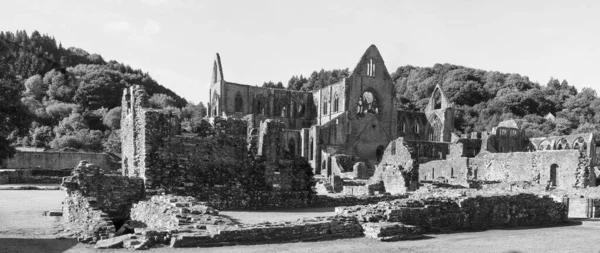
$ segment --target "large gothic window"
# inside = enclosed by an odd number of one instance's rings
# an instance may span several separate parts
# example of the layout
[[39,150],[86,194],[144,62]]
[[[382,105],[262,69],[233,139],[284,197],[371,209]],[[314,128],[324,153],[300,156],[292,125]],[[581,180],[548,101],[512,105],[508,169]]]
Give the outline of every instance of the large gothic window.
[[357,109],[357,114],[359,115],[363,115],[367,113],[377,114],[379,111],[377,100],[373,93],[372,93],[368,91],[363,93],[363,94],[359,99]]
[[432,133],[431,134],[431,141],[441,142],[442,140],[442,135],[443,125],[440,118],[436,115],[434,115],[431,119],[430,121]]
[[241,94],[238,92],[235,97],[234,104],[234,108],[235,112],[242,112],[243,110],[243,102]]

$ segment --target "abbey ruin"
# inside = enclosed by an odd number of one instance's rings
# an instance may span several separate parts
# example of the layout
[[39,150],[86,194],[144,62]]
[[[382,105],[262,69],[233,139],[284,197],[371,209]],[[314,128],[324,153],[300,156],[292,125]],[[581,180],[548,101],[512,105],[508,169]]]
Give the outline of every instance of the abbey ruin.
[[[68,194],[63,210],[72,232],[85,241],[97,241],[98,248],[115,247],[141,248],[165,243],[173,247],[189,247],[349,238],[365,236],[385,241],[417,238],[426,232],[467,230],[511,226],[556,225],[564,222],[577,205],[568,198],[569,192],[596,187],[596,145],[592,134],[584,134],[531,139],[526,137],[518,120],[504,121],[491,131],[458,136],[454,130],[454,109],[440,86],[436,87],[424,112],[400,111],[393,98],[393,85],[383,59],[375,46],[370,46],[363,55],[349,77],[318,90],[307,92],[258,87],[225,81],[221,59],[216,55],[210,89],[209,116],[189,129],[184,129],[179,119],[164,111],[150,108],[145,90],[138,86],[129,87],[123,93],[121,124],[122,161],[120,171],[83,162],[62,183]],[[219,214],[218,210],[244,210],[298,207],[336,207],[336,215],[290,223],[238,224]],[[593,217],[593,202],[581,208],[586,215]]]

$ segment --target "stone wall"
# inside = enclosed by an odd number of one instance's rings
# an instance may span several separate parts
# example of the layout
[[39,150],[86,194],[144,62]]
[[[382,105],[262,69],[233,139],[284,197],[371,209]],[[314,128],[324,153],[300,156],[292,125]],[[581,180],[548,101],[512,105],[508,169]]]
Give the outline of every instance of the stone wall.
[[62,182],[62,178],[71,174],[71,169],[50,170],[42,169],[20,169],[18,170],[14,170],[0,171],[0,184],[59,184]]
[[114,236],[116,231],[110,216],[97,207],[97,203],[95,197],[86,197],[77,191],[67,195],[67,196],[63,202],[62,210],[65,229],[71,236],[76,237],[83,242],[103,240]]
[[426,181],[439,180],[449,183],[467,186],[469,181],[475,181],[487,183],[512,182],[520,182],[527,181],[537,185],[547,185],[550,180],[555,177],[555,182],[550,186],[562,189],[580,187],[595,186],[595,174],[591,166],[591,161],[576,150],[548,150],[550,151],[496,153],[484,152],[473,158],[461,157],[424,163],[419,165],[419,181]]
[[111,160],[110,154],[102,153],[72,152],[39,152],[17,151],[14,157],[5,161],[5,163],[0,164],[2,169],[27,169],[38,168],[51,170],[70,169],[74,168],[82,159],[98,165],[104,168],[113,168],[118,169],[119,165]]
[[550,196],[539,196],[531,194],[519,194],[515,195],[479,196],[455,198],[447,197],[441,197],[412,198],[379,203],[374,205],[362,206],[340,207],[336,208],[336,214],[341,215],[355,217],[362,221],[369,222],[400,222],[404,224],[420,226],[430,231],[478,230],[502,227],[529,226],[543,226],[556,225],[566,221],[568,209],[564,203],[554,201]]
[[419,181],[424,182],[430,181],[434,181],[452,184],[457,185],[468,186],[468,182],[471,171],[469,170],[467,165],[469,158],[465,157],[458,157],[452,159],[444,160],[440,160],[432,161],[425,163],[419,165]]
[[112,218],[126,218],[129,214],[130,205],[142,198],[144,194],[143,180],[139,178],[130,178],[115,174],[111,174],[112,171],[108,171],[89,163],[82,161],[73,172],[71,176],[64,178],[62,186],[69,197],[76,196],[82,196],[95,208],[107,214]]
[[[131,217],[136,228],[136,233],[155,243],[169,244],[173,247],[203,247],[242,244],[248,244],[316,240],[357,237],[362,235],[362,228],[355,217],[324,217],[300,220],[296,222],[264,223],[248,225],[244,224],[236,224],[226,217],[219,215],[217,211],[194,198],[170,195],[162,196],[156,196],[140,202],[133,207]],[[149,235],[163,235],[157,236],[149,237]]]

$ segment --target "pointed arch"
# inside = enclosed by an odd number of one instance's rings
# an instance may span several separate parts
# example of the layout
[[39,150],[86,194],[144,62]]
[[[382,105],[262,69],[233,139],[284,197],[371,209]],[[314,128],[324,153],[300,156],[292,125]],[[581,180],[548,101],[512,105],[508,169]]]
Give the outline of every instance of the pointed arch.
[[550,140],[546,139],[547,140],[543,140],[538,146],[538,151],[547,150],[551,150],[552,148],[552,144]]
[[587,150],[587,144],[584,138],[583,137],[579,137],[574,141],[573,145],[573,149],[577,149],[581,151],[582,152],[586,152]]
[[293,137],[288,140],[288,153],[289,151],[291,155],[295,155],[296,151],[296,147],[294,138]]
[[223,74],[221,62],[219,54],[217,53],[214,61],[213,68],[212,79],[211,80],[213,84],[219,82],[223,80]]
[[235,96],[234,103],[234,111],[237,112],[243,112],[243,99],[241,93],[238,91]]
[[447,108],[451,106],[447,98],[440,85],[438,83],[434,89],[427,106],[425,111],[427,112],[432,111],[438,109],[443,109]]
[[431,126],[431,136],[432,134],[430,141],[432,141],[441,142],[442,140],[443,125],[442,121],[438,115],[434,113],[429,119],[429,123]]
[[566,149],[564,150],[570,149],[570,147],[568,141],[564,138],[563,138],[556,142],[556,145],[555,150],[561,150]]

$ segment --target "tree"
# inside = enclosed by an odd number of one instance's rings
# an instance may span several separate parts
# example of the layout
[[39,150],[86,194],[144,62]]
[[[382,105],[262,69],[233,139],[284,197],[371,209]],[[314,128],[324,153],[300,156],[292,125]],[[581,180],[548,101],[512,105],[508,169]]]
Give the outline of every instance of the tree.
[[103,117],[102,120],[103,124],[112,129],[113,130],[120,129],[121,111],[121,107],[115,107],[107,112]]
[[28,96],[32,97],[37,100],[41,100],[46,94],[46,92],[48,88],[44,83],[41,75],[36,75],[29,77],[25,82],[25,92],[26,96]]
[[21,85],[20,85],[10,77],[3,75],[4,73],[0,72],[0,151],[0,162],[8,158],[12,158],[15,152],[14,148],[10,144],[8,137],[10,134],[15,135],[21,135],[26,131],[31,121],[31,117],[26,106],[20,101],[20,95],[23,89]]
[[165,94],[162,94],[158,93],[160,94],[155,94],[148,100],[151,107],[153,108],[160,109],[164,109],[170,107],[176,107],[176,101],[171,97]]

